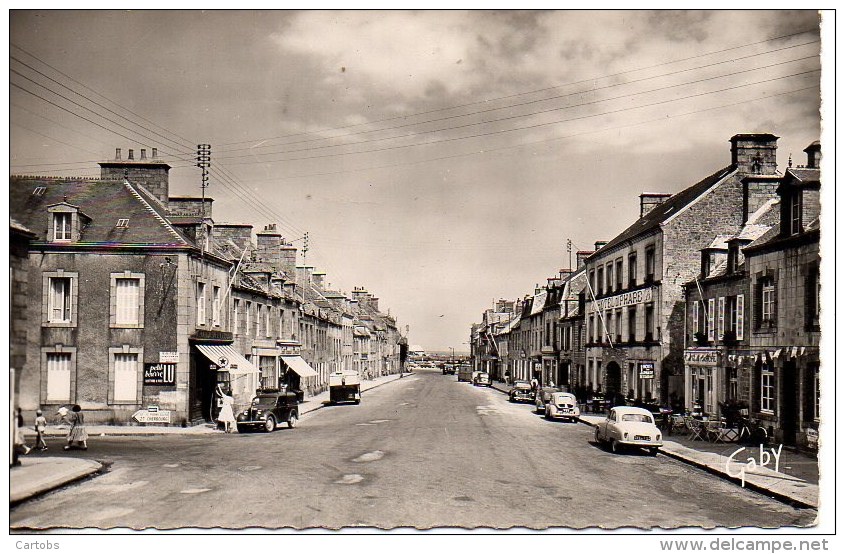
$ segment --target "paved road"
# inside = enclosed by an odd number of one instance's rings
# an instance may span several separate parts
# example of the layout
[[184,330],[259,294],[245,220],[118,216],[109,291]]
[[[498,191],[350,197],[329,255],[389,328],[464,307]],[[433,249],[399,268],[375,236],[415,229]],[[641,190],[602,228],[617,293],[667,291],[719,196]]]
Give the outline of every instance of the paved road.
[[791,508],[668,458],[633,454],[616,456],[592,444],[592,429],[585,425],[545,421],[525,405],[510,404],[502,393],[457,382],[454,376],[423,372],[365,393],[361,405],[329,407],[304,416],[295,430],[282,429],[272,434],[92,438],[88,456],[114,462],[109,473],[17,507],[11,511],[12,528],[79,527],[181,528],[186,527],[264,528],[369,526],[381,528],[462,526],[503,528],[588,527],[774,527],[811,525],[817,512]]

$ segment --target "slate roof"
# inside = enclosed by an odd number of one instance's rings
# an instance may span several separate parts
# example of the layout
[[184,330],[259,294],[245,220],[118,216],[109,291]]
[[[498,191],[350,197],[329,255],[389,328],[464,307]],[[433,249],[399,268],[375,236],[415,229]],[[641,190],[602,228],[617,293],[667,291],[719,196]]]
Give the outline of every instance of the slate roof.
[[[49,215],[46,207],[64,202],[75,205],[91,219],[83,229],[80,244],[101,244],[111,246],[163,246],[178,247],[195,246],[186,236],[167,222],[158,209],[159,204],[152,201],[150,195],[143,189],[121,181],[96,180],[77,178],[53,178],[14,176],[10,177],[9,210],[20,223],[33,231],[39,240],[47,241]],[[130,219],[127,228],[116,228],[118,218]],[[45,187],[40,194],[32,194],[37,187]]]
[[647,233],[657,228],[670,217],[691,203],[720,181],[733,174],[736,168],[732,165],[724,168],[703,179],[697,183],[675,194],[668,198],[611,240],[589,258],[593,258],[601,255],[608,250],[626,241]]

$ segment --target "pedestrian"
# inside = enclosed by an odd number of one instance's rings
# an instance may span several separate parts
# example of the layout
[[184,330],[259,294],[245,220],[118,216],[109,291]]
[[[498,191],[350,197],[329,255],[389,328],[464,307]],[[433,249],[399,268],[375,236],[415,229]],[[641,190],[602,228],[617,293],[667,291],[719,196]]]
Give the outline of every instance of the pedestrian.
[[231,433],[235,419],[233,409],[233,404],[234,400],[229,390],[223,390],[219,384],[218,386],[219,392],[221,396],[222,404],[220,412],[218,415],[218,423],[224,423],[224,431],[227,433]]
[[87,450],[87,441],[88,435],[84,423],[84,413],[79,405],[75,404],[70,411],[63,407],[58,412],[62,417],[70,426],[66,437],[67,443],[63,448],[66,451],[71,449],[76,441],[78,445],[81,450]]
[[15,417],[16,425],[14,437],[14,447],[18,454],[28,455],[31,450],[31,448],[26,445],[23,433],[24,421],[20,408],[16,408],[15,413]]
[[34,423],[34,427],[36,432],[36,443],[35,448],[42,451],[47,450],[47,447],[44,435],[46,431],[47,422],[41,409],[36,409],[36,418]]

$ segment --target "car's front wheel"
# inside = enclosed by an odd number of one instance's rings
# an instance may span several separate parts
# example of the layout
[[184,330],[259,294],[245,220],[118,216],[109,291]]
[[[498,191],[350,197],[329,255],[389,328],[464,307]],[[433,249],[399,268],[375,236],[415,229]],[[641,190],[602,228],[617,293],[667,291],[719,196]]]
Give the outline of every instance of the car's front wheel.
[[604,444],[603,443],[603,442],[600,435],[600,431],[598,427],[596,427],[595,432],[595,442],[600,445]]
[[618,454],[622,452],[622,448],[618,441],[614,439],[611,439],[610,444],[611,450],[614,454]]
[[288,418],[287,423],[288,427],[292,429],[293,428],[297,426],[298,420],[297,414],[293,412],[291,412]]
[[249,431],[248,427],[242,425],[238,425],[237,428],[238,432],[241,433],[246,433]]
[[273,432],[276,428],[276,421],[274,415],[269,415],[265,421],[264,426],[264,431],[270,433],[268,432]]

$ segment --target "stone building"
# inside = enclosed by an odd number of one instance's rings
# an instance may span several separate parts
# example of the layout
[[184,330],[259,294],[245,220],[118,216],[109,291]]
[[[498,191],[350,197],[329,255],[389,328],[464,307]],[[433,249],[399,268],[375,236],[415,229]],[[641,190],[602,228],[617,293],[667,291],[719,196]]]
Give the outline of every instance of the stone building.
[[640,218],[621,233],[599,248],[586,260],[587,292],[585,301],[587,384],[609,395],[630,395],[646,400],[650,398],[668,402],[671,395],[683,395],[684,303],[683,285],[697,275],[701,267],[700,252],[712,243],[714,235],[732,235],[738,232],[745,219],[742,208],[744,192],[743,178],[747,176],[776,176],[777,137],[770,134],[739,134],[731,138],[731,164],[674,195],[644,193],[640,198]]

